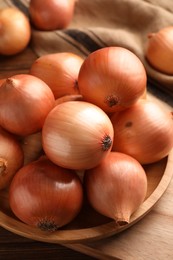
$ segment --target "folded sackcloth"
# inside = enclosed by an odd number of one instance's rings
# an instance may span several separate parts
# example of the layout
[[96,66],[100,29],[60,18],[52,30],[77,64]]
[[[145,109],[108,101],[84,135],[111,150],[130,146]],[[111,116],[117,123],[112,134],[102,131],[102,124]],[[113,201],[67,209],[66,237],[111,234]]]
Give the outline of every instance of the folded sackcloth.
[[[100,48],[108,46],[122,46],[132,51],[140,58],[144,65],[149,79],[151,81],[159,88],[165,91],[173,96],[173,76],[167,75],[156,70],[151,67],[146,60],[145,53],[148,33],[156,32],[164,27],[173,25],[173,0],[89,0],[78,0],[76,2],[74,15],[70,24],[66,29],[50,31],[40,31],[33,28],[32,31],[32,35],[31,46],[37,55],[40,56],[48,53],[63,52],[69,51],[85,57],[90,53]],[[0,7],[11,6],[16,6],[28,15],[28,10],[29,0],[5,0],[0,2]]]

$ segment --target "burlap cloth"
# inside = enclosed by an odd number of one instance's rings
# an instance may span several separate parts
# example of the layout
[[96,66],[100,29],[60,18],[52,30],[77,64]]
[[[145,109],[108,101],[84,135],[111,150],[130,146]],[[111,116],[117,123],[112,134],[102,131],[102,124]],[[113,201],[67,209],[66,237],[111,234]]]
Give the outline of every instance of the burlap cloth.
[[[173,25],[173,0],[78,0],[76,3],[74,17],[67,29],[45,32],[32,29],[32,35],[31,46],[34,49],[38,56],[48,53],[67,51],[73,52],[85,58],[89,53],[106,46],[120,46],[125,47],[134,52],[142,61],[147,71],[148,79],[153,81],[161,89],[173,95],[173,77],[159,72],[153,69],[147,62],[144,55],[145,51],[148,33],[157,31],[163,27]],[[11,6],[17,5],[16,6],[28,15],[28,6],[29,0],[0,0],[0,7]]]

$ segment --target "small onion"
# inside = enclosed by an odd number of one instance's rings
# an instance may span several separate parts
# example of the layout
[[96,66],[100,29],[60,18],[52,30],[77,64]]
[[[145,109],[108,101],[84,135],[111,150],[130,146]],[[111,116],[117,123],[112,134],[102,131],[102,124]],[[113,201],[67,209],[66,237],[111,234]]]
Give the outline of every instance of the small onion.
[[35,60],[30,69],[30,74],[35,76],[43,80],[51,89],[56,99],[65,95],[75,94],[79,94],[78,83],[77,84],[79,70],[83,62],[83,59],[79,56],[75,54],[68,52],[64,52],[60,53],[56,53],[44,55]]
[[55,100],[52,92],[48,86],[43,81],[38,78],[31,75],[23,74],[19,74],[21,75],[16,75],[9,78],[4,82],[0,88],[0,125],[5,129],[12,133],[23,136],[31,134],[41,130],[45,119],[47,115],[54,106],[55,104]]
[[124,48],[120,47],[105,47],[94,52],[89,55],[84,61],[79,72],[78,83],[80,93],[85,101],[93,103],[100,107],[107,113],[111,113],[122,110],[132,105],[142,96],[143,96],[146,90],[146,82],[147,78],[145,69],[142,63],[137,56],[130,51]]
[[23,159],[24,157],[23,152],[19,143],[17,139],[11,134],[5,131],[4,129],[0,128],[0,176],[0,190],[8,187],[13,177],[16,173],[23,165]]
[[24,165],[25,165],[39,158],[41,155],[43,151],[42,150],[42,132],[40,131],[38,132],[25,136],[20,139],[20,143],[24,154]]
[[164,110],[156,103],[152,101],[141,99],[133,106],[125,110],[115,114],[111,117],[111,121],[113,125],[114,131],[116,138],[113,144],[113,149],[111,150],[128,154],[135,158],[142,164],[146,164],[155,162],[163,158],[168,155],[173,146],[173,123],[172,114]]
[[26,48],[29,43],[31,36],[31,27],[28,19],[25,14],[18,9],[16,8],[5,8],[0,10],[0,54],[7,55],[13,55],[18,53],[22,51]]
[[113,130],[111,122],[106,113],[98,107],[90,103],[82,101],[69,101],[60,104],[55,107],[48,115],[43,126],[42,132],[43,142],[43,148],[48,158],[56,164],[61,166],[67,168],[78,170],[82,170],[94,167],[102,161],[110,151],[112,146],[113,140]]
[[150,33],[148,36],[146,51],[145,55],[147,60],[153,68],[163,73],[165,73],[169,75],[173,75],[173,26],[171,26],[163,28],[155,33]]
[[31,0],[29,5],[29,9],[30,17],[32,23],[37,29],[44,30],[51,30],[62,29],[68,26],[71,21],[73,17],[75,2],[75,0],[43,0],[45,1],[39,0]]
[[92,169],[87,170],[84,175],[84,186],[86,190],[87,197],[92,207],[101,214],[113,219],[114,219],[117,224],[121,226],[129,223],[131,215],[134,213],[143,202],[146,196],[147,190],[147,178],[144,170],[137,160],[125,154],[121,153],[111,152],[106,159],[101,164],[96,167]]
[[17,172],[12,181],[9,191],[9,200],[10,206],[14,214],[22,221],[29,225],[37,227],[44,231],[54,231],[67,224],[77,216],[83,204],[83,188],[80,180],[76,173],[67,169],[62,168],[53,164],[45,157],[44,157],[23,167]]

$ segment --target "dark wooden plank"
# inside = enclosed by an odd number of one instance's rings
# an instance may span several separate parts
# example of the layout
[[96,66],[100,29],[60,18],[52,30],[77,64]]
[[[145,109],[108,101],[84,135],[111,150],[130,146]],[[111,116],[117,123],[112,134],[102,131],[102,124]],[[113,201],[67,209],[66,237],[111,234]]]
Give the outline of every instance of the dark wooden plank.
[[91,257],[70,249],[58,244],[53,244],[36,241],[21,237],[6,230],[2,228],[0,228],[0,259],[3,260],[13,260],[17,259],[34,260],[47,260],[76,259],[74,260],[80,259],[84,260],[95,259]]

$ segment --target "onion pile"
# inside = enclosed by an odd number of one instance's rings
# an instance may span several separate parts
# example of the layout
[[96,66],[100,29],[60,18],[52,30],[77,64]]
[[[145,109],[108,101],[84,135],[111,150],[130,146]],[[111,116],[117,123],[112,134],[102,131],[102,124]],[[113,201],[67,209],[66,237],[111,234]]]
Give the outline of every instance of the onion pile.
[[[39,228],[45,231],[55,231],[67,224],[77,217],[84,203],[83,197],[85,193],[87,199],[91,206],[101,214],[113,219],[118,226],[129,224],[131,216],[140,206],[146,198],[147,188],[147,178],[143,165],[159,161],[168,155],[173,146],[173,124],[172,113],[163,110],[154,102],[147,99],[146,72],[138,57],[126,49],[118,47],[106,47],[92,53],[84,60],[71,53],[50,54],[39,58],[33,63],[28,74],[17,75],[3,80],[0,90],[0,124],[5,142],[0,158],[5,158],[1,166],[1,172],[8,167],[5,160],[10,161],[12,156],[12,162],[16,167],[1,187],[9,189],[9,201],[11,209],[18,219],[29,225]],[[11,158],[3,156],[3,151],[9,151],[10,144],[15,149],[8,154]],[[0,184],[2,178],[4,174],[0,174]],[[16,153],[17,158],[12,154]],[[14,162],[18,162],[17,166]]]

